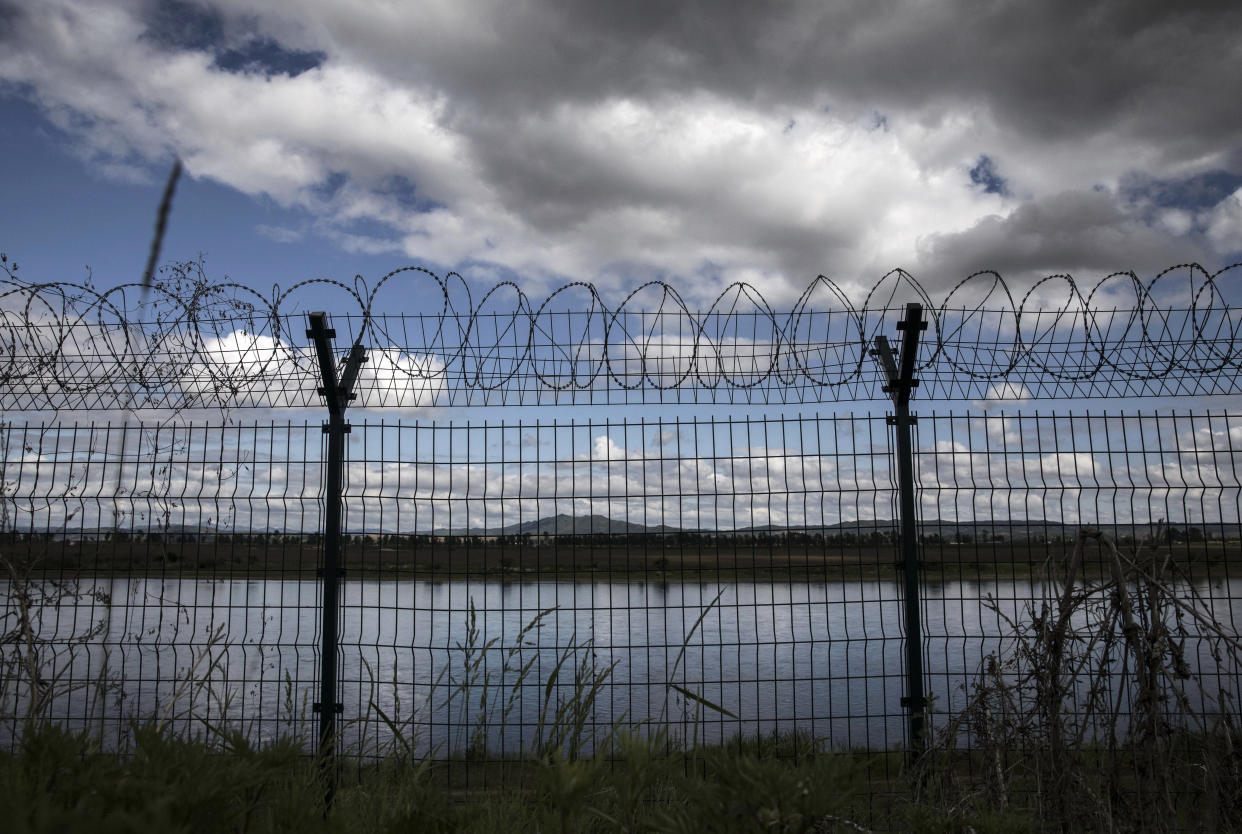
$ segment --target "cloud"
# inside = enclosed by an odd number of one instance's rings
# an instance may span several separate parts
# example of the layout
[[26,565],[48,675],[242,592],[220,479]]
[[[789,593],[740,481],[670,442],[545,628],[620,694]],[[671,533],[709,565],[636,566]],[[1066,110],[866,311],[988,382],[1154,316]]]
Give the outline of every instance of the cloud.
[[617,294],[650,277],[674,277],[691,303],[704,304],[735,279],[756,281],[775,304],[788,304],[821,271],[859,290],[895,266],[905,266],[941,293],[977,268],[1012,270],[1027,283],[1052,272],[1152,268],[1196,258],[1212,265],[1238,246],[1227,183],[1242,175],[1242,113],[1234,105],[1242,85],[1242,57],[1232,43],[1242,21],[1237,4],[997,3],[984,10],[963,2],[863,5],[728,3],[702,15],[695,4],[576,4],[559,0],[426,4],[414,15],[383,4],[349,5],[307,0],[263,6],[231,0],[209,3],[48,1],[4,16],[12,32],[0,57],[0,77],[32,97],[94,164],[124,173],[178,153],[190,174],[310,211],[319,233],[346,249],[419,259],[472,274],[516,274],[530,292],[580,278]]
[[393,347],[367,351],[367,361],[361,366],[354,389],[357,395],[356,409],[382,409],[384,413],[403,412],[407,415],[418,415],[446,400],[447,378],[443,362],[437,357],[408,355]]
[[1015,407],[1029,401],[1033,395],[1027,387],[1019,382],[1010,382],[1006,381],[990,385],[982,399],[972,401],[972,408],[980,411],[987,412],[999,407]]
[[1177,235],[1167,227],[1150,224],[1119,205],[1115,195],[1104,190],[1074,190],[1052,194],[1023,203],[1008,214],[987,216],[962,232],[928,234],[920,247],[926,278],[925,282],[934,285],[937,280],[959,279],[974,270],[974,264],[985,263],[1021,287],[1053,273],[1073,273],[1089,286],[1113,271],[1133,269],[1150,279],[1156,272],[1174,262],[1174,258],[1212,263],[1216,255],[1201,241]]
[[292,243],[300,241],[304,238],[305,234],[302,230],[294,229],[282,226],[265,224],[259,224],[255,228],[261,235],[279,243]]
[[1215,206],[1208,215],[1206,235],[1218,251],[1233,253],[1235,258],[1242,254],[1242,189],[1239,189]]

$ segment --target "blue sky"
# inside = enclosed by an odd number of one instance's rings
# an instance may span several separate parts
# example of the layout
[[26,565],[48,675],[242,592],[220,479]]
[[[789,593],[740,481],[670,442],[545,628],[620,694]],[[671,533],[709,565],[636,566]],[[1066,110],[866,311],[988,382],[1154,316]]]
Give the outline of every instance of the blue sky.
[[[3,251],[17,260],[26,279],[33,281],[83,281],[89,268],[97,285],[106,286],[141,280],[166,170],[153,164],[143,169],[145,181],[120,181],[74,154],[73,138],[41,117],[37,107],[17,95],[0,98],[0,176],[6,184]],[[261,229],[305,222],[306,212],[282,207],[269,198],[249,196],[220,182],[186,176],[179,181],[160,263],[205,256],[211,278],[229,278],[269,294],[273,283],[289,284],[311,277],[351,278],[356,273],[373,275],[397,265],[393,258],[347,251],[332,242],[311,236],[288,244],[275,241]]]

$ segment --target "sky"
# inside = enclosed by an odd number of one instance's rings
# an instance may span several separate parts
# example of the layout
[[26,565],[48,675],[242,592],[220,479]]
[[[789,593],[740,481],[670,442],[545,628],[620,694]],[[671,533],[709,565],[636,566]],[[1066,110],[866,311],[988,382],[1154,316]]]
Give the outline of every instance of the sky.
[[[1194,261],[1214,270],[1242,258],[1241,10],[1236,3],[893,2],[581,3],[529,0],[412,3],[283,0],[278,3],[47,0],[32,4],[0,0],[0,168],[5,186],[0,245],[35,281],[82,280],[87,269],[105,287],[140,279],[162,186],[174,156],[185,163],[162,260],[205,256],[210,275],[267,290],[313,277],[371,280],[407,263],[460,273],[476,287],[511,279],[537,300],[567,281],[591,281],[613,300],[654,277],[670,281],[690,304],[705,307],[729,284],[745,280],[786,310],[821,272],[856,299],[890,269],[905,268],[937,297],[975,270],[998,269],[1018,292],[1050,273],[1070,273],[1087,285],[1116,270],[1134,270],[1147,281],[1163,266]],[[391,302],[413,310],[418,296]]]
[[[991,269],[1005,276],[1015,304],[1044,277],[1070,274],[1086,292],[1111,273],[1132,270],[1143,284],[1172,264],[1198,262],[1210,273],[1242,259],[1242,7],[1236,3],[1070,2],[593,2],[538,0],[387,2],[156,2],[152,0],[0,0],[0,247],[28,282],[83,281],[107,288],[141,279],[163,186],[174,159],[184,163],[160,260],[202,259],[212,281],[238,281],[269,297],[309,279],[370,283],[407,264],[462,276],[477,301],[497,281],[510,281],[538,305],[566,282],[590,282],[612,310],[645,281],[667,280],[690,309],[707,310],[726,288],[745,281],[776,310],[790,311],[818,275],[828,276],[858,308],[881,277],[904,268],[938,305],[968,274]],[[382,297],[382,312],[424,312],[441,301],[425,282],[394,282]],[[341,291],[322,281],[299,290],[285,310],[340,309]],[[433,368],[425,355],[379,356],[366,372],[375,386],[387,370]],[[574,439],[572,455],[614,442],[627,449],[623,430]],[[242,368],[263,345],[218,339]],[[657,410],[637,406],[595,411],[596,418],[646,418]],[[1196,289],[1193,281],[1161,284],[1185,303]],[[425,386],[409,394],[407,415],[425,413]],[[1218,291],[1238,305],[1242,290],[1233,272]],[[1178,450],[1197,455],[1194,432],[1175,432]],[[713,420],[756,409],[719,408],[700,413]],[[1216,444],[1233,442],[1232,426],[1209,431]],[[664,335],[651,330],[643,348],[660,352]],[[686,411],[675,404],[658,413],[675,421]],[[494,409],[468,412],[473,419],[505,416]],[[590,305],[586,289],[560,296]],[[513,294],[507,289],[491,302],[500,311]]]

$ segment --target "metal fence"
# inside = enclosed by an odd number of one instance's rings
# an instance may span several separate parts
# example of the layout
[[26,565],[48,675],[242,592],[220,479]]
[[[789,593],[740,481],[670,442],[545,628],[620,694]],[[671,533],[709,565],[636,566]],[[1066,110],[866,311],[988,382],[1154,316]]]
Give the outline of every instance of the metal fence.
[[[922,719],[936,744],[977,745],[981,725],[960,719],[978,702],[981,676],[1017,644],[1056,584],[1049,577],[1074,559],[1078,578],[1108,577],[1116,564],[1110,546],[1132,561],[1156,558],[1159,577],[1202,614],[1168,620],[1169,645],[1192,675],[1160,683],[1168,711],[1211,719],[1235,710],[1242,689],[1238,657],[1220,649],[1222,637],[1236,636],[1242,595],[1242,415],[1197,400],[1187,412],[1109,411],[1110,402],[1057,414],[994,411],[994,401],[1101,392],[1235,392],[1241,367],[1231,309],[1217,302],[1212,337],[1156,339],[1144,324],[1130,348],[1169,359],[1150,374],[1101,361],[1090,374],[1043,368],[1037,380],[1029,349],[1006,372],[1024,375],[967,376],[956,406],[936,415],[917,398],[932,387],[943,396],[956,390],[933,366],[947,351],[942,306],[913,368],[938,380],[917,390],[911,427],[914,514],[902,512],[897,419],[883,415],[722,410],[739,392],[781,390],[775,371],[795,341],[767,355],[762,384],[717,397],[730,375],[676,379],[682,402],[702,400],[718,407],[676,414],[539,413],[535,419],[450,419],[433,400],[362,411],[366,386],[347,424],[351,383],[382,389],[375,349],[361,351],[369,372],[339,361],[330,321],[308,319],[304,368],[281,373],[280,391],[337,390],[336,414],[328,421],[123,410],[158,391],[156,405],[168,405],[171,377],[64,375],[67,338],[43,357],[54,385],[40,393],[34,347],[49,343],[25,310],[0,401],[37,411],[0,424],[0,539],[7,575],[0,655],[0,746],[11,747],[32,715],[98,731],[121,746],[132,718],[152,718],[191,730],[199,719],[242,725],[258,739],[292,731],[311,741],[332,729],[332,748],[354,756],[375,757],[393,749],[396,738],[449,763],[462,785],[493,779],[520,751],[551,742],[579,745],[586,753],[617,723],[668,727],[682,744],[718,744],[736,735],[797,731],[846,749],[906,750]],[[579,376],[586,341],[568,357],[564,388],[527,376],[529,390],[554,403],[580,388],[582,402],[613,402],[598,391],[627,391],[658,404],[671,388],[652,372],[657,332],[637,360],[637,376]],[[1131,670],[1108,658],[1113,672],[1067,694],[1067,713],[1090,733],[1110,732],[1094,704],[1115,703],[1126,721],[1137,710]],[[177,391],[211,391],[214,405],[272,405],[222,377],[194,388],[178,370]],[[850,380],[869,399],[897,379],[867,356]],[[332,535],[331,443],[343,451],[339,535]],[[49,416],[47,408],[70,401],[121,410]],[[477,378],[455,372],[463,404],[483,395]],[[1147,297],[1130,322],[1172,318]],[[908,523],[918,549],[902,556],[902,522]],[[504,376],[500,401],[524,402]],[[515,361],[534,364],[544,355],[530,346]],[[967,341],[994,346],[1003,329]],[[1181,318],[1206,320],[1203,304]]]
[[[891,428],[882,416],[539,422],[528,424],[354,423],[346,468],[340,697],[351,737],[376,739],[389,731],[371,702],[411,720],[426,741],[456,753],[483,680],[503,690],[506,670],[541,657],[507,722],[487,725],[493,749],[510,751],[537,724],[541,691],[558,651],[587,640],[600,665],[618,662],[596,720],[651,718],[677,698],[676,682],[738,716],[705,710],[708,738],[796,727],[845,746],[891,748],[902,743],[903,631]],[[31,570],[42,677],[55,686],[45,714],[118,732],[127,719],[180,710],[175,697],[201,653],[221,650],[211,674],[231,699],[223,716],[252,723],[264,737],[287,727],[303,730],[318,673],[322,490],[320,425],[8,425],[3,433],[7,554],[20,576]],[[1221,414],[923,415],[916,436],[928,688],[949,712],[985,652],[999,649],[1005,625],[984,603],[989,594],[1010,610],[1030,594],[1044,560],[1064,557],[1082,525],[1102,528],[1123,544],[1146,537],[1165,521],[1165,547],[1230,620],[1238,599],[1241,415]],[[6,744],[29,703],[19,641],[7,648]],[[458,713],[445,705],[467,674],[463,652],[473,605],[477,613],[482,662]],[[514,641],[520,627],[548,608],[556,608],[526,645]],[[6,630],[17,626],[11,583]],[[1220,687],[1237,693],[1237,669]],[[676,671],[670,665],[684,643],[688,650]]]

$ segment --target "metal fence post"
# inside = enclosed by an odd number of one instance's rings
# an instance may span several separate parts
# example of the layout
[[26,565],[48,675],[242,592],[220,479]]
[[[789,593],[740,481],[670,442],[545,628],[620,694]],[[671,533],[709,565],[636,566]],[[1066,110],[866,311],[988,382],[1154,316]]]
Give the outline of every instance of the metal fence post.
[[321,664],[319,700],[313,704],[313,711],[319,714],[319,756],[326,784],[325,809],[331,809],[336,787],[336,721],[344,706],[337,699],[338,624],[340,564],[345,436],[351,430],[343,415],[349,402],[355,398],[352,389],[359,367],[365,359],[365,350],[360,343],[354,343],[338,381],[331,343],[337,333],[328,324],[325,312],[309,313],[308,337],[315,345],[323,385],[318,389],[328,405],[329,418],[322,429],[328,436],[323,534]]
[[910,757],[912,763],[923,753],[926,698],[924,691],[920,603],[917,516],[913,463],[912,426],[918,421],[909,411],[910,392],[919,384],[913,375],[921,332],[927,328],[921,303],[906,304],[905,318],[896,327],[903,332],[900,361],[895,360],[886,336],[878,334],[871,355],[878,359],[888,382],[883,389],[894,401],[895,413],[887,419],[895,431],[899,494],[901,567],[904,572],[904,605],[907,693],[901,704],[908,709]]

